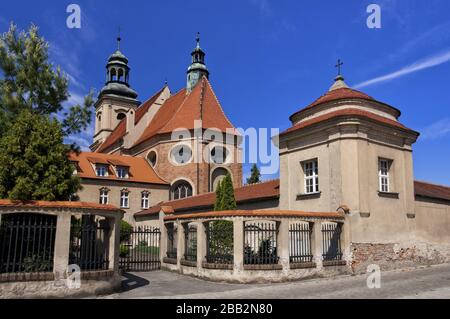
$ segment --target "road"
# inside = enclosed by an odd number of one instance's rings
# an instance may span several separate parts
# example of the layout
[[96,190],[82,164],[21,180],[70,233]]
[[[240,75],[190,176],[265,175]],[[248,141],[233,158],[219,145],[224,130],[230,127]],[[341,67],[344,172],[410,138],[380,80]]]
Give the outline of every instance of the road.
[[158,271],[143,273],[126,274],[123,284],[124,292],[102,297],[103,298],[118,298],[122,299],[135,298],[207,299],[216,298],[232,299],[253,298],[259,299],[264,298],[270,299],[285,298],[289,299],[296,298],[306,299],[311,298],[342,298],[346,299],[353,298],[380,298],[384,299],[403,298],[418,298],[425,299],[429,298],[450,299],[450,265],[439,265],[430,267],[382,272],[380,288],[369,289],[366,283],[368,275],[350,276],[342,276],[331,278],[321,278],[294,282],[271,284],[235,284],[211,282],[164,271]]

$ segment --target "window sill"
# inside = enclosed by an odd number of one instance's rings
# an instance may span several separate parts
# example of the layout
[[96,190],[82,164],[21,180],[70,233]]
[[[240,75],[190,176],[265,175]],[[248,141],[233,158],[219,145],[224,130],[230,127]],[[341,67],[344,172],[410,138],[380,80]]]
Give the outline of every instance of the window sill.
[[320,198],[321,194],[321,192],[315,192],[317,193],[301,194],[297,194],[297,200],[304,200]]
[[393,192],[384,192],[378,191],[379,198],[380,197],[396,199],[399,199],[399,193]]

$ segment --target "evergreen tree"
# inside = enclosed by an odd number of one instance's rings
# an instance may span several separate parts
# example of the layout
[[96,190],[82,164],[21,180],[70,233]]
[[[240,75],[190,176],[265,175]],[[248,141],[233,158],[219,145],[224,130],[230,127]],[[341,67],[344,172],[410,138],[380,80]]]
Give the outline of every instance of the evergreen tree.
[[67,156],[71,148],[63,144],[63,131],[60,123],[55,119],[51,119],[47,116],[36,114],[29,110],[24,110],[19,115],[15,123],[11,125],[5,135],[0,138],[0,198],[7,198],[15,200],[69,200],[74,193],[80,188],[80,180],[73,175],[74,168]]
[[216,198],[214,207],[214,211],[221,211],[222,203],[222,184],[223,180],[221,181],[219,181],[215,194],[216,194]]
[[0,137],[12,125],[22,111],[27,110],[39,115],[48,116],[58,116],[62,118],[61,122],[63,135],[68,135],[81,132],[90,124],[93,104],[92,92],[86,97],[83,106],[77,105],[63,109],[63,103],[67,101],[70,96],[68,89],[68,78],[59,68],[54,66],[48,59],[48,42],[38,34],[38,28],[33,24],[27,32],[18,33],[15,25],[11,24],[9,31],[0,36]]
[[261,179],[261,175],[257,165],[255,164],[254,163],[251,169],[251,175],[248,179],[247,177],[247,184],[253,184],[261,182],[260,177]]
[[237,207],[235,198],[234,194],[234,190],[232,181],[231,176],[230,174],[227,174],[225,178],[223,180],[221,186],[222,197],[221,202],[221,210],[235,210]]

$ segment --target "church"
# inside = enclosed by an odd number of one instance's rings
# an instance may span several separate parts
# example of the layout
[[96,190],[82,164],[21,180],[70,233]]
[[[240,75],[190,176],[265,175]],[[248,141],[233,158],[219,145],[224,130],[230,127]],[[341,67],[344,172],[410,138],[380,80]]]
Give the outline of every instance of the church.
[[[192,59],[186,73],[186,87],[173,93],[167,83],[143,103],[138,101],[138,94],[130,86],[130,69],[127,58],[119,49],[109,57],[106,67],[106,82],[98,97],[92,151],[70,156],[76,168],[75,174],[81,177],[83,188],[78,195],[81,201],[115,205],[126,211],[125,220],[135,225],[164,226],[164,221],[181,218],[204,216],[213,210],[217,184],[229,173],[232,177],[239,214],[247,216],[291,216],[292,212],[306,212],[310,214],[334,214],[338,211],[345,215],[343,246],[344,254],[353,266],[363,265],[375,255],[382,261],[398,261],[404,264],[427,261],[431,263],[450,262],[450,187],[415,180],[413,169],[413,146],[421,134],[400,123],[401,110],[349,87],[340,73],[323,96],[289,116],[292,126],[279,135],[280,178],[251,185],[242,185],[241,137],[227,117],[211,85],[204,52],[197,36],[197,45],[191,53]],[[210,134],[193,135],[196,130]]]

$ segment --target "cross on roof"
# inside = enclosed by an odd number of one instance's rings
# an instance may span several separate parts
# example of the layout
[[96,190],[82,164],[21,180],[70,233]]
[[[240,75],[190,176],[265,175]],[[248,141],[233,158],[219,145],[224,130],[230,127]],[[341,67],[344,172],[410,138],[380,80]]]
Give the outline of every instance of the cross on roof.
[[118,27],[118,35],[117,40],[118,50],[120,50],[120,45],[121,37],[120,35],[121,29],[122,28]]
[[341,67],[342,67],[344,63],[339,59],[338,58],[337,65],[336,63],[335,67],[338,68],[338,76],[342,75],[341,74]]

